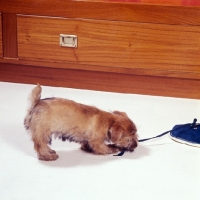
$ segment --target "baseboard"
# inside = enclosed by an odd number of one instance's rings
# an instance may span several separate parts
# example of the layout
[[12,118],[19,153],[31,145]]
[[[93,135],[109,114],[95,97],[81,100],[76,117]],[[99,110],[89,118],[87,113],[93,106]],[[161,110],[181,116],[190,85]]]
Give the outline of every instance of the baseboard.
[[0,81],[33,84],[39,83],[42,85],[55,86],[84,89],[104,91],[114,92],[129,93],[150,95],[163,96],[176,97],[187,98],[200,99],[200,94],[199,90],[200,86],[200,80],[187,79],[171,78],[167,77],[145,76],[136,75],[130,74],[124,74],[104,72],[99,72],[82,70],[64,69],[30,66],[12,64],[0,63]]

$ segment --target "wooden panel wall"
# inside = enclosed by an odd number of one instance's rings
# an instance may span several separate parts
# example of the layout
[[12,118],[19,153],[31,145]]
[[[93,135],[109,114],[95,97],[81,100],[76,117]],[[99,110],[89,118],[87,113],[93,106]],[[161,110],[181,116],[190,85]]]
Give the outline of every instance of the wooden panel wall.
[[1,12],[0,15],[0,57],[1,59],[3,55],[2,50],[2,21]]
[[[95,65],[117,68],[126,68],[133,72],[140,71],[140,75],[148,75],[187,78],[191,77],[200,79],[200,45],[199,41],[200,31],[200,26],[190,26],[136,23],[130,22],[122,22],[99,20],[80,20],[64,19],[40,17],[18,16],[19,59],[28,60],[36,60],[58,62],[69,62],[87,65],[93,65],[95,71]],[[67,48],[59,46],[59,34],[66,34],[78,35],[78,48]]]
[[[2,13],[3,41],[3,52],[4,58],[0,58],[0,81],[6,81],[36,84],[38,82],[45,85],[49,85],[80,88],[109,91],[168,96],[192,98],[200,98],[200,62],[199,48],[200,7],[164,6],[141,5],[125,3],[120,3],[77,1],[69,0],[65,1],[55,0],[9,0],[1,0],[0,11]],[[51,32],[54,27],[59,30],[59,35],[61,30],[69,31],[68,25],[80,38],[79,48],[75,50],[60,49],[57,37],[57,32]],[[53,22],[58,22],[65,26],[60,27],[48,20],[41,24],[26,19],[21,15],[27,15],[32,18],[33,15],[43,18],[54,17]],[[19,43],[19,54],[17,46],[17,16],[19,16],[18,21],[21,25],[18,29]],[[67,18],[67,24],[61,22],[57,17]],[[51,26],[51,30],[46,27],[47,22]],[[106,35],[109,42],[104,43]],[[89,38],[83,35],[89,32]],[[42,36],[42,45],[38,35]],[[58,44],[58,49],[53,46]],[[108,51],[104,48],[108,46]],[[151,52],[149,47],[153,48]],[[104,49],[105,53],[101,50]]]
[[14,58],[14,59],[18,57],[17,48],[17,16],[16,14],[8,13],[3,13],[2,16],[2,25],[3,31],[2,29],[3,45],[3,57],[8,58]]
[[200,25],[200,9],[197,7],[167,6],[142,5],[126,3],[115,3],[103,2],[101,3],[85,1],[73,1],[69,0],[65,1],[57,0],[18,0],[9,0],[9,4],[7,0],[1,0],[0,12],[15,13],[27,14],[31,15],[50,16],[61,17],[76,18],[95,19],[99,19],[119,21],[129,21],[147,23],[172,24],[181,24]]

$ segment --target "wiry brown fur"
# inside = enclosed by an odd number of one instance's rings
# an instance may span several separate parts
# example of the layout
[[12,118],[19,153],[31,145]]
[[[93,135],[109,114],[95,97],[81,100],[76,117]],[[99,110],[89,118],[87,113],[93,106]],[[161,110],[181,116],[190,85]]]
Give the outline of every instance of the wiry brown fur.
[[[106,112],[95,107],[81,104],[68,99],[54,98],[40,99],[42,89],[40,85],[37,85],[32,91],[30,99],[31,104],[24,121],[25,128],[30,131],[34,144],[34,148],[38,154],[38,158],[42,160],[56,160],[58,156],[55,151],[51,149],[48,145],[51,141],[52,134],[54,134],[64,141],[67,140],[77,142],[81,144],[81,149],[87,151],[92,152],[95,154],[111,154],[121,150],[133,151],[137,146],[138,141],[136,133],[137,132],[136,127],[132,121],[128,117],[125,113],[117,111],[111,112]],[[106,141],[113,144],[106,145]]]

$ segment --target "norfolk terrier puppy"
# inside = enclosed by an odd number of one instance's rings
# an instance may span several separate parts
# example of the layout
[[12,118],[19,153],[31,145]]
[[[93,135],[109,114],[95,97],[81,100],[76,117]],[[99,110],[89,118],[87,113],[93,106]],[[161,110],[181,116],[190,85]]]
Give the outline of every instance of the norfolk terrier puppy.
[[135,125],[128,117],[126,113],[117,111],[111,112],[106,112],[95,107],[81,104],[71,100],[60,98],[52,98],[40,99],[42,89],[40,85],[37,85],[32,91],[30,98],[30,106],[24,121],[25,128],[30,131],[34,144],[34,148],[37,153],[40,160],[50,161],[58,158],[56,151],[52,150],[49,146],[51,142],[53,134],[64,141],[67,140],[80,143],[81,149],[96,154],[106,155],[107,154],[113,154],[119,151],[123,150],[132,152],[137,147],[138,141],[136,132],[137,130]]

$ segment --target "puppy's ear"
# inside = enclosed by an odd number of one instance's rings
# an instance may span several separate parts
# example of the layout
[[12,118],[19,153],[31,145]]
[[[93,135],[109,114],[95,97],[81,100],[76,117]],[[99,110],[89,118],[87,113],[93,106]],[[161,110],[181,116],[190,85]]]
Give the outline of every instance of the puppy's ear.
[[119,115],[123,116],[128,117],[126,113],[124,112],[117,111],[113,111],[113,114]]
[[119,124],[114,124],[109,130],[110,136],[110,140],[114,143],[116,143],[122,136],[124,131],[123,127]]

